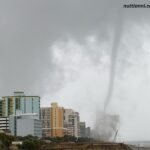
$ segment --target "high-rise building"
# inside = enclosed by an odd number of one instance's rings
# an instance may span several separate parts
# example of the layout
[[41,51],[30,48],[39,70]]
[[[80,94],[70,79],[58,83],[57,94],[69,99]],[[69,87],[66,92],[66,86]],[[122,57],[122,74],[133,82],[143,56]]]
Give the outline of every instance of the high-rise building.
[[91,128],[90,127],[86,127],[86,137],[89,138],[91,137]]
[[74,127],[75,131],[74,130],[75,134],[74,132],[75,136],[75,137],[79,137],[80,135],[80,128],[79,127],[80,117],[78,112],[76,112],[74,113],[75,117],[74,115],[75,120],[74,118],[75,129]]
[[[57,103],[51,103],[51,107],[42,107],[40,111],[40,118],[42,122],[42,128],[43,136],[46,137],[63,137],[64,135],[68,135],[77,137],[77,138],[81,136],[80,134],[85,137],[85,122],[84,125],[84,131],[80,124],[80,117],[78,112],[74,112],[74,110],[70,109],[64,109],[63,107],[59,107]],[[80,131],[80,126],[81,128],[81,134]]]
[[75,128],[74,130],[75,126],[74,121],[75,117],[74,119],[75,114],[74,116],[74,111],[71,109],[64,109],[64,122],[65,134],[67,135],[74,136],[75,134],[74,135]]
[[23,93],[25,92],[14,92],[14,95],[12,96],[3,96],[1,101],[0,99],[0,117],[8,117],[10,115],[15,115],[19,113],[19,112],[22,113],[37,113],[37,114],[39,118],[40,110],[40,97],[38,96],[27,96]]
[[50,116],[51,116],[50,111],[50,107],[42,107],[40,110],[40,118],[42,122],[42,133],[43,137],[50,137],[51,136],[51,132],[50,119],[51,121]]
[[66,130],[66,133],[65,134],[77,137],[79,137],[79,113],[77,112],[75,112],[71,109],[64,109],[64,126]]
[[86,126],[85,122],[81,122],[79,123],[80,129],[80,137],[86,137]]
[[58,137],[56,136],[60,137],[63,137],[65,133],[65,131],[63,121],[64,117],[63,112],[64,114],[64,109],[63,107],[59,107],[57,103],[51,103],[51,109],[50,107],[51,113],[51,117],[50,115],[51,121],[50,120],[51,130],[51,136],[54,137]]

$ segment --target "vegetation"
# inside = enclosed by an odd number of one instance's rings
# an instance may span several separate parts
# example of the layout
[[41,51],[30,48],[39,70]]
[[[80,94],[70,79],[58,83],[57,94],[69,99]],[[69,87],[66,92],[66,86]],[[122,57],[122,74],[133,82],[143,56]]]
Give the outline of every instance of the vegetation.
[[51,140],[49,141],[57,143],[64,142],[76,142],[74,143],[79,142],[88,142],[91,140],[88,138],[84,137],[80,137],[78,138],[73,136],[67,135],[63,136],[65,137],[48,137],[43,139],[47,140]]
[[27,135],[29,136],[21,137],[20,137],[15,138],[20,141],[23,141],[23,144],[22,145],[18,145],[18,147],[20,150],[24,149],[29,150],[37,150],[40,146],[41,142],[42,141],[38,139],[38,138],[31,135]]
[[0,150],[5,150],[9,149],[9,147],[14,139],[15,139],[13,136],[7,135],[3,133],[0,133]]
[[57,143],[70,142],[75,142],[73,143],[82,142],[89,142],[89,139],[87,138],[77,138],[73,136],[70,136],[66,135],[63,137],[49,137],[41,139],[38,139],[38,137],[33,137],[35,136],[30,135],[23,137],[16,137],[4,134],[5,133],[0,133],[0,150],[9,150],[10,144],[11,146],[12,141],[21,141],[23,142],[22,145],[18,145],[18,149],[21,150],[36,150],[40,149],[41,144],[42,145],[46,145],[47,144],[46,141],[50,141],[48,142],[55,144],[53,143],[59,144]]

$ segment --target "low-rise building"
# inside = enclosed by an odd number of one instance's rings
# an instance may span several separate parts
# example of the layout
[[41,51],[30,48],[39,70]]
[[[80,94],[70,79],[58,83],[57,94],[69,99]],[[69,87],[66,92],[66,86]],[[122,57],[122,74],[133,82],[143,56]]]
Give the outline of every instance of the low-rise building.
[[6,133],[8,133],[10,131],[9,128],[9,118],[7,117],[1,117],[0,120],[0,130],[2,130]]
[[40,138],[42,137],[42,124],[38,117],[39,116],[35,113],[36,114],[25,114],[11,115],[10,118],[10,130],[12,135],[19,136],[24,136],[31,135],[36,136]]

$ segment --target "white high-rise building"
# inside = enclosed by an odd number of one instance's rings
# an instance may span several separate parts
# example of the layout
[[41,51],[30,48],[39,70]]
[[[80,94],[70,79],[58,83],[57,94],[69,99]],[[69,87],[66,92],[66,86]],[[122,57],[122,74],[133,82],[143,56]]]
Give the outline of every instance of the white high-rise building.
[[64,109],[64,127],[66,130],[66,135],[71,135],[72,136],[79,137],[79,113],[77,112],[75,112],[71,109]]
[[19,112],[24,114],[25,113],[37,113],[39,119],[40,111],[40,97],[38,96],[28,96],[23,93],[25,92],[14,92],[14,95],[12,96],[3,96],[1,100],[0,101],[0,117],[9,117],[11,115],[15,115]]
[[42,123],[39,119],[37,114],[35,113],[34,115],[33,113],[29,114],[26,113],[26,114],[11,115],[9,120],[10,124],[10,130],[12,135],[19,136],[24,136],[31,135],[36,136],[40,138],[42,137]]

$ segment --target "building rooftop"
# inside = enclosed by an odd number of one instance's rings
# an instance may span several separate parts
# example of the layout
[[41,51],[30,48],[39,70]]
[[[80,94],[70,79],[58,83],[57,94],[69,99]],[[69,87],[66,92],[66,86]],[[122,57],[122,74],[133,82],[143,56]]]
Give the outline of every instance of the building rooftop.
[[23,91],[15,91],[13,96],[2,96],[2,98],[9,97],[7,98],[14,97],[39,97],[40,99],[40,96],[32,96],[30,95],[26,96]]

